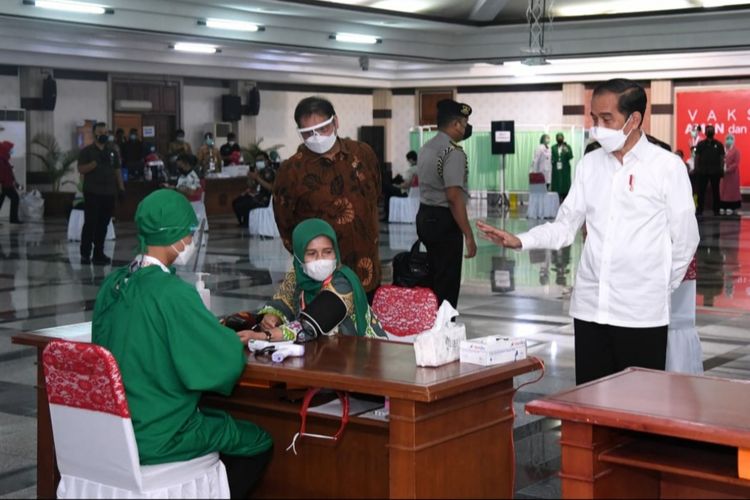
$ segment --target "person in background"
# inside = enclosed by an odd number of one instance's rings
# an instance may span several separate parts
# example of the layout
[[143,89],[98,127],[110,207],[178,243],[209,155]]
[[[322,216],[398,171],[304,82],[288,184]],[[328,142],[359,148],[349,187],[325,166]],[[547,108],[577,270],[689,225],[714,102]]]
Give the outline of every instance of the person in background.
[[233,200],[233,209],[238,220],[238,226],[247,226],[249,214],[251,210],[268,206],[272,195],[276,172],[272,167],[270,158],[268,154],[264,152],[260,152],[256,155],[254,164],[249,167],[247,175],[247,189],[238,197]]
[[235,152],[241,152],[241,149],[239,145],[236,141],[236,133],[230,132],[227,136],[227,142],[221,146],[220,150],[220,154],[224,165],[228,165],[232,164],[230,157]]
[[0,185],[1,189],[0,196],[0,209],[6,197],[11,201],[9,217],[11,224],[21,224],[19,217],[19,196],[17,190],[17,185],[13,171],[13,167],[10,162],[13,152],[14,144],[9,141],[2,141],[0,144]]
[[535,151],[530,172],[544,173],[546,189],[549,190],[551,184],[552,174],[552,170],[551,151],[549,146],[550,142],[550,136],[547,134],[543,134],[540,138],[539,145]]
[[725,153],[723,144],[715,139],[715,127],[709,124],[706,128],[706,138],[696,146],[695,155],[695,166],[697,189],[697,201],[696,216],[703,216],[706,189],[709,181],[711,185],[711,189],[713,208],[713,215],[717,216],[720,215],[720,188],[719,184],[724,172],[724,157]]
[[185,132],[181,129],[177,129],[175,132],[174,139],[169,143],[167,153],[167,168],[171,176],[176,177],[179,173],[176,163],[180,154],[192,154],[192,149],[189,143],[185,139]]
[[406,154],[406,158],[408,165],[407,169],[403,176],[403,181],[397,186],[407,192],[412,187],[417,187],[418,185],[417,165],[418,161],[418,155],[416,151],[411,150]]
[[571,161],[573,157],[572,150],[565,141],[562,133],[556,134],[556,144],[551,147],[551,167],[552,171],[551,180],[551,190],[558,193],[561,203],[565,198],[570,190],[571,182]]
[[[409,186],[403,176],[400,175],[390,178],[389,174],[386,174],[382,182],[382,190],[384,202],[384,216],[379,220],[382,222],[389,222],[389,217],[390,199],[393,197],[403,198],[408,196],[408,188]],[[416,162],[416,153],[412,151],[409,152],[414,154],[414,164],[409,158],[409,154],[407,154],[407,161],[411,170],[411,175],[407,172],[410,181],[414,173]]]
[[[431,287],[437,297],[439,305],[446,299],[456,309],[458,301],[461,281],[462,257],[475,258],[477,248],[473,232],[470,225],[466,207],[468,199],[468,159],[459,142],[469,138],[473,128],[468,122],[472,109],[466,104],[447,99],[437,102],[437,116],[438,134],[424,145],[419,153],[418,172],[420,187],[420,205],[416,220],[417,234],[426,247],[430,269]],[[466,254],[462,255],[465,243]]]
[[332,104],[322,97],[308,97],[299,102],[294,113],[294,119],[303,142],[292,157],[283,162],[278,172],[273,192],[274,214],[282,240],[288,251],[292,252],[292,231],[301,221],[311,218],[322,218],[334,228],[341,251],[341,262],[356,272],[370,300],[381,282],[381,269],[379,251],[378,199],[381,194],[381,178],[377,159],[371,147],[365,143],[346,138],[338,137],[339,119]]
[[348,267],[342,264],[335,231],[328,223],[320,219],[307,219],[299,224],[293,231],[293,271],[287,274],[277,293],[269,303],[258,311],[257,315],[262,316],[260,332],[246,330],[238,333],[244,341],[251,339],[275,341],[293,340],[299,332],[293,322],[306,304],[310,304],[321,291],[330,290],[339,295],[347,306],[347,316],[335,331],[342,335],[374,337],[388,337],[369,306],[366,295],[357,275]]
[[560,208],[554,222],[535,227],[517,236],[478,221],[477,226],[485,238],[507,248],[530,250],[547,248],[558,249],[570,246],[585,221],[587,233],[570,304],[570,315],[574,318],[576,383],[580,384],[612,374],[631,366],[637,366],[661,370],[665,368],[671,292],[680,285],[700,240],[687,173],[680,158],[659,146],[651,143],[641,129],[647,105],[646,91],[638,83],[625,79],[614,79],[600,84],[594,89],[591,102],[592,134],[601,147],[584,155],[577,169],[573,186]]
[[720,214],[733,215],[737,215],[737,210],[741,208],[742,199],[740,188],[740,153],[735,144],[735,139],[734,135],[730,134],[726,138],[726,151],[724,159],[724,175],[720,182],[720,197],[721,201],[720,210]]
[[[84,221],[81,237],[80,251],[82,264],[106,265],[111,263],[111,258],[104,254],[104,242],[106,234],[114,209],[116,197],[124,195],[125,188],[121,174],[119,159],[114,149],[107,147],[109,139],[105,123],[97,122],[93,128],[95,142],[80,151],[78,161],[78,172],[83,175],[83,191],[85,200]],[[93,260],[91,255],[93,245]]]
[[126,141],[121,147],[121,154],[123,166],[127,168],[129,173],[135,173],[142,172],[144,167],[144,159],[145,155],[144,144],[138,136],[138,132],[136,128],[131,128]]
[[211,132],[206,132],[203,137],[204,141],[197,153],[197,161],[198,163],[197,172],[200,178],[204,178],[206,174],[211,173],[220,172],[222,164],[221,156],[219,151],[216,147],[213,135]]
[[247,498],[271,457],[272,440],[269,434],[252,422],[236,419],[223,411],[199,405],[203,392],[214,392],[229,396],[247,364],[243,344],[235,332],[221,325],[217,319],[204,305],[194,286],[174,274],[173,264],[186,266],[196,249],[193,237],[198,221],[185,197],[173,191],[161,189],[151,193],[139,203],[135,216],[140,252],[130,264],[115,270],[107,276],[96,297],[92,321],[92,342],[109,350],[118,362],[132,420],[141,465],[152,465],[193,459],[217,451],[226,468],[231,498]]
[[120,128],[116,128],[118,129],[115,132],[115,142],[118,147],[121,148],[124,143],[125,143],[127,139],[126,138],[124,129]]
[[145,157],[143,161],[144,165],[144,175],[145,179],[155,181],[161,183],[165,183],[169,181],[169,178],[167,170],[161,157],[157,151],[155,144],[149,142],[144,144]]
[[200,201],[203,193],[203,190],[200,179],[195,171],[197,160],[195,155],[182,153],[177,160],[177,165],[180,172],[176,186],[171,186],[167,184],[162,184],[161,187],[176,190],[181,193],[191,202]]

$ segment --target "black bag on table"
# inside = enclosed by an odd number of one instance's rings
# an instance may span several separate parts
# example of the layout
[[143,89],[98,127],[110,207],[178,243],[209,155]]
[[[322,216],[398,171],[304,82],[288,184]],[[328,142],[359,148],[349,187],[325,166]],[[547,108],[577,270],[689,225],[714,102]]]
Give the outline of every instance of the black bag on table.
[[397,286],[412,287],[418,286],[429,287],[431,283],[429,265],[427,253],[420,251],[420,240],[416,240],[409,252],[402,252],[394,256],[392,263],[393,265],[393,284]]

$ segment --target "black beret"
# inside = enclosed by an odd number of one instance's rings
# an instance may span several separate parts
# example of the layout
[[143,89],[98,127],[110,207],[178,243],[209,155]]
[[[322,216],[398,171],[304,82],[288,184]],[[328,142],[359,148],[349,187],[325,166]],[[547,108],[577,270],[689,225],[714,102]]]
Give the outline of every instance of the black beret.
[[438,115],[457,116],[462,116],[468,118],[472,112],[472,108],[467,104],[457,102],[451,99],[444,99],[437,103]]

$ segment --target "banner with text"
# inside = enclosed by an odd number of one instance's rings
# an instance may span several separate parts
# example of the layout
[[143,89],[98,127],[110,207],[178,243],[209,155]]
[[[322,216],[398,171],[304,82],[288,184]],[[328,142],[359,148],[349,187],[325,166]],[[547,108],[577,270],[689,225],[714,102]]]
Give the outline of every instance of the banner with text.
[[[735,90],[686,91],[678,90],[676,94],[676,149],[682,150],[685,154],[687,159],[692,146],[698,141],[705,138],[705,125],[714,125],[716,132],[716,138],[724,144],[727,134],[735,135],[735,146],[740,152],[741,159],[740,164],[741,175],[740,182],[742,187],[750,187],[750,89],[737,89]],[[691,137],[691,131],[696,125],[700,126],[702,131],[695,140]]]

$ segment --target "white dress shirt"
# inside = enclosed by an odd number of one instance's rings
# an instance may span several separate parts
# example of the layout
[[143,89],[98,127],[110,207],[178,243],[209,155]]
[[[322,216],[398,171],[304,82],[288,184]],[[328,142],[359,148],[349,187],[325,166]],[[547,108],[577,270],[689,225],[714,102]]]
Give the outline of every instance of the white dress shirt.
[[557,249],[570,245],[585,221],[587,229],[587,236],[577,273],[569,314],[580,320],[623,327],[642,328],[667,325],[669,321],[670,294],[680,283],[700,241],[690,183],[686,170],[679,157],[650,143],[643,134],[634,147],[625,154],[622,164],[612,155],[601,149],[586,154],[577,167],[574,182],[554,221],[535,228],[518,236],[524,250],[546,248]]

